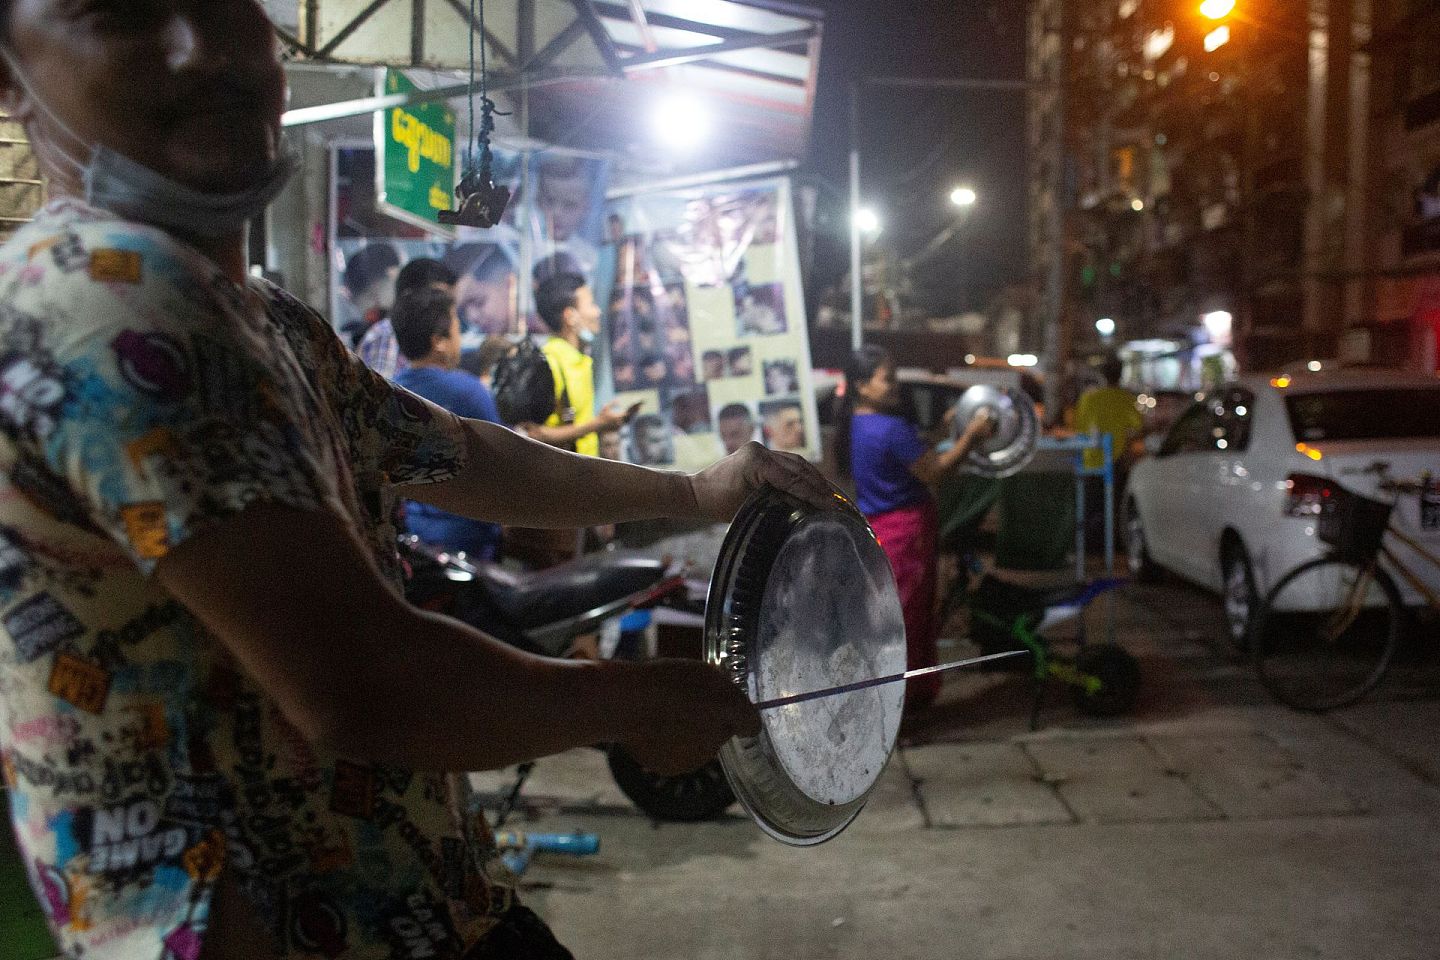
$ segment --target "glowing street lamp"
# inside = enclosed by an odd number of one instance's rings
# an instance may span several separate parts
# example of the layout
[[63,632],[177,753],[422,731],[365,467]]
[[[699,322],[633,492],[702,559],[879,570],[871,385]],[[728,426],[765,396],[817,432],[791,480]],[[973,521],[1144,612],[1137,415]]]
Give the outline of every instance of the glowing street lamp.
[[1100,336],[1107,338],[1114,335],[1116,328],[1116,324],[1113,318],[1107,317],[1103,317],[1095,320],[1095,327]]
[[977,194],[972,188],[965,186],[955,187],[949,195],[950,202],[959,207],[968,207],[974,205],[977,200]]
[[656,105],[652,118],[652,128],[657,139],[672,151],[683,152],[695,149],[708,137],[710,126],[708,114],[702,105],[693,98],[678,95],[664,99]]
[[881,225],[878,215],[872,208],[863,207],[854,212],[854,222],[860,233],[872,236],[877,235],[881,229]]
[[1204,0],[1199,6],[1199,12],[1208,19],[1217,20],[1222,19],[1232,13],[1236,5],[1235,0]]
[[1206,34],[1203,40],[1204,49],[1207,53],[1213,52],[1228,43],[1231,38],[1230,26],[1222,24]]

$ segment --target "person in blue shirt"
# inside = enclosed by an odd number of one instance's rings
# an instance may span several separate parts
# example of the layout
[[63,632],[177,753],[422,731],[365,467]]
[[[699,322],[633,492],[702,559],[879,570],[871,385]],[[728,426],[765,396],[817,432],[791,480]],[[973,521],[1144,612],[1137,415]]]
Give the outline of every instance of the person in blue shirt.
[[[405,292],[396,302],[390,318],[398,348],[409,364],[394,376],[394,383],[462,417],[501,423],[491,391],[476,377],[457,368],[461,358],[461,333],[454,295],[433,286]],[[405,506],[407,529],[425,542],[478,559],[498,559],[502,535],[499,525],[451,514],[425,503],[410,500]]]
[[[990,413],[982,409],[968,424],[953,446],[940,453],[920,436],[914,424],[902,416],[895,363],[883,349],[868,344],[853,354],[845,370],[845,388],[836,429],[836,455],[841,471],[853,479],[858,510],[868,519],[893,568],[906,628],[908,668],[936,665],[938,624],[935,615],[938,514],[932,488],[994,429]],[[941,678],[937,673],[907,681],[906,714],[929,707],[939,693]]]

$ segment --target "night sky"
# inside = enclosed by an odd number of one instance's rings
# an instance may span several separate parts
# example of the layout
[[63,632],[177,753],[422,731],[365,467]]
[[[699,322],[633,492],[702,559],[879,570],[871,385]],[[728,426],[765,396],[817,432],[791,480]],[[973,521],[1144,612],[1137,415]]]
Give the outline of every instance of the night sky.
[[[962,232],[933,259],[922,279],[973,307],[982,307],[996,288],[1026,277],[1024,95],[1018,92],[925,91],[871,88],[863,93],[861,119],[862,197],[879,210],[885,227],[881,241],[901,257],[913,255],[956,214],[947,194],[959,181],[972,184],[981,197]],[[1024,0],[810,0],[826,13],[812,147],[806,171],[819,180],[838,220],[848,199],[849,83],[859,75],[922,77],[1024,78]],[[813,287],[835,284],[848,267],[844,222],[833,222],[818,248]]]

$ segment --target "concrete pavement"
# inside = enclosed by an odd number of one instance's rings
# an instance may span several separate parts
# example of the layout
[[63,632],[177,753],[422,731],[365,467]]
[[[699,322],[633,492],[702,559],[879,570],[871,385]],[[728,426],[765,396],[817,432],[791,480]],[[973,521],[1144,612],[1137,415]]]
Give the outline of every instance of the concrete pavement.
[[[542,761],[527,791],[531,817],[510,825],[533,830],[591,829],[603,838],[599,855],[579,860],[542,854],[526,874],[527,898],[583,960],[672,957],[705,960],[887,958],[891,960],[1092,960],[1334,958],[1341,960],[1431,960],[1440,955],[1440,735],[1440,688],[1433,656],[1359,706],[1319,718],[1272,705],[1247,668],[1228,653],[1216,600],[1174,584],[1123,590],[1116,602],[1116,638],[1141,659],[1145,685],[1135,715],[1108,721],[1078,716],[1062,692],[1052,692],[1038,732],[1027,731],[1030,685],[1011,675],[951,676],[940,703],[898,750],[869,806],[845,835],[814,849],[791,849],[768,839],[735,807],[725,820],[697,825],[653,824],[632,808],[611,782],[599,752],[581,751]],[[1089,617],[1092,635],[1103,626],[1098,604]],[[941,652],[946,658],[972,652],[962,643]]]

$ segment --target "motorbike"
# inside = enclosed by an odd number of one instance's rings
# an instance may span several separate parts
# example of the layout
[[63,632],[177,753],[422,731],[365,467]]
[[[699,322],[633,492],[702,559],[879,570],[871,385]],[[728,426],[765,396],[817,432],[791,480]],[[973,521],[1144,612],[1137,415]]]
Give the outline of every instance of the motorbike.
[[[416,607],[456,618],[507,644],[534,654],[558,658],[573,654],[576,639],[596,633],[609,622],[642,619],[630,615],[665,605],[695,613],[684,575],[668,571],[666,562],[617,550],[600,551],[539,571],[514,570],[492,562],[474,560],[427,545],[413,535],[401,535],[397,544],[406,575],[406,597]],[[618,787],[639,809],[656,820],[690,822],[713,819],[736,800],[717,759],[690,773],[665,777],[647,770],[619,744],[596,745],[606,753],[608,767]],[[601,645],[601,654],[618,659],[637,659],[653,655],[639,632],[623,631],[615,643]],[[533,765],[523,763],[496,820],[497,828],[512,811]]]

